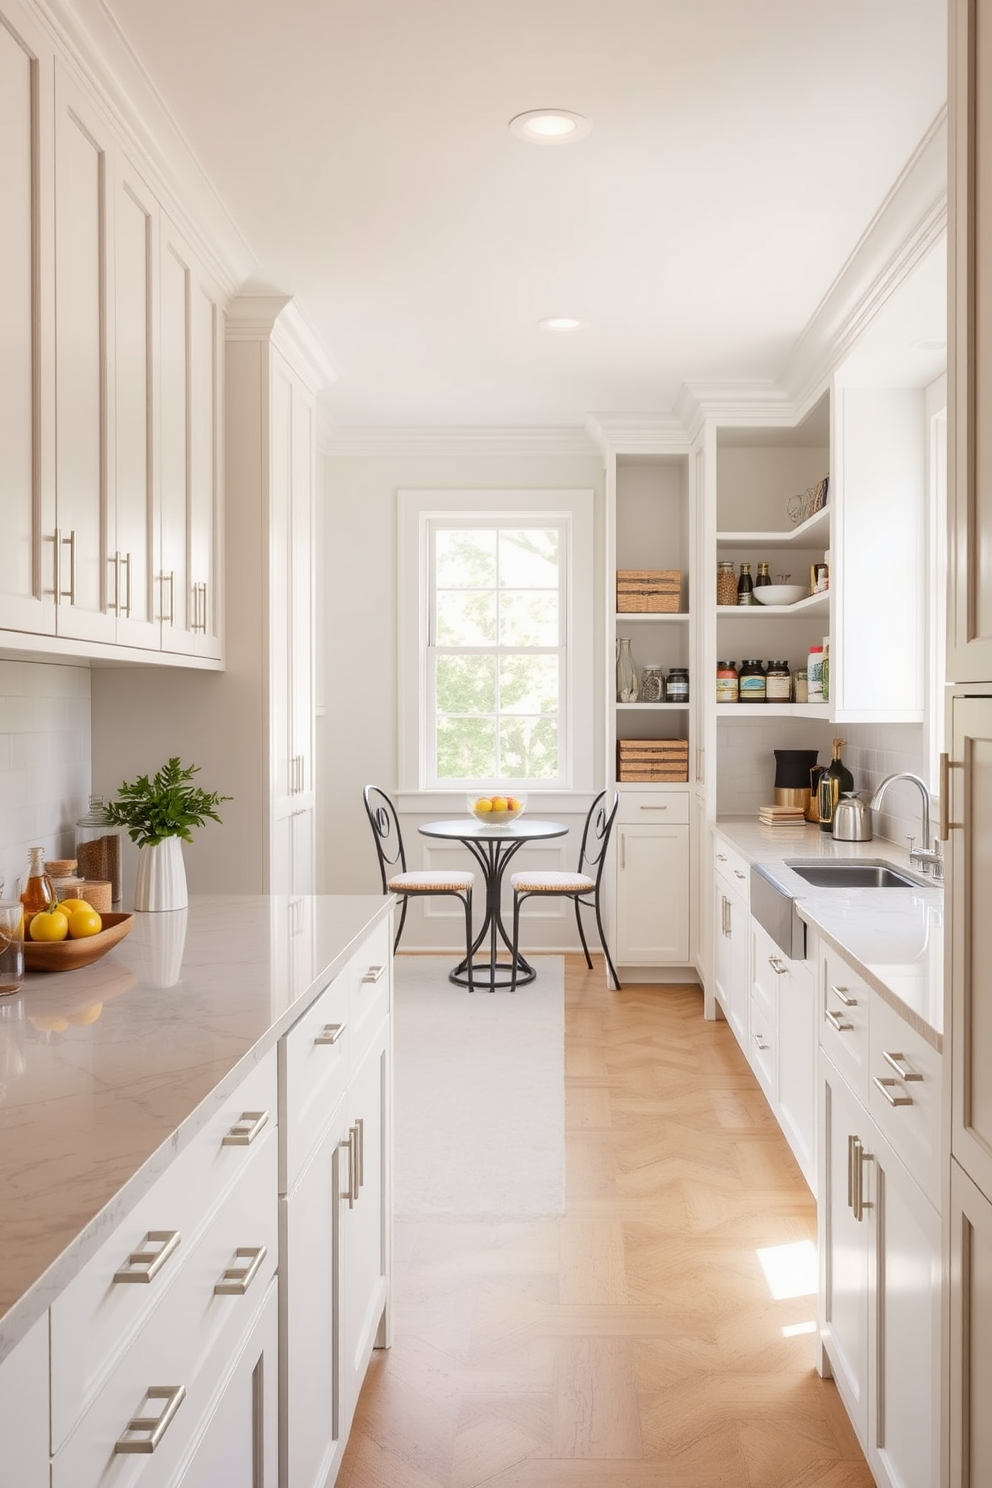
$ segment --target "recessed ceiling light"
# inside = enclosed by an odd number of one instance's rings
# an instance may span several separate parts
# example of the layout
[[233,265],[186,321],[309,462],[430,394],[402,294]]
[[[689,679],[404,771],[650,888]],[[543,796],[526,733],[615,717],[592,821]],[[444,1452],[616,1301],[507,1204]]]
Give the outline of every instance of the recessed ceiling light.
[[572,317],[558,316],[545,318],[538,322],[539,328],[551,331],[569,331],[582,328],[585,323],[580,320]]
[[529,142],[540,143],[561,143],[574,141],[587,135],[592,127],[590,121],[583,116],[572,111],[559,109],[539,109],[525,112],[512,118],[509,124],[510,131],[517,137]]

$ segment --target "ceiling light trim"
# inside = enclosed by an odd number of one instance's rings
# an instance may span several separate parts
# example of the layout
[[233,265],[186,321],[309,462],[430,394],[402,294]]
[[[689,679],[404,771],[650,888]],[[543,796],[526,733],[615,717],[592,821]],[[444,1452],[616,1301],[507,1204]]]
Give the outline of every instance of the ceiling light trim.
[[[513,135],[527,143],[542,145],[556,145],[571,144],[588,136],[593,126],[589,119],[573,110],[548,107],[525,111],[510,119],[508,127]],[[555,123],[559,123],[562,127],[556,128]]]

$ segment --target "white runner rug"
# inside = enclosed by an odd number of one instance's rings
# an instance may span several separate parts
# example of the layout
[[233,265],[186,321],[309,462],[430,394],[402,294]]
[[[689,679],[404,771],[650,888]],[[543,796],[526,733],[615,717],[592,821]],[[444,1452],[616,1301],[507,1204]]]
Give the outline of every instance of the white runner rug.
[[448,980],[453,958],[399,955],[395,962],[394,1072],[394,1188],[396,1217],[529,1218],[557,1215],[564,1211],[564,959],[536,956],[537,978],[514,993],[478,991],[471,995]]

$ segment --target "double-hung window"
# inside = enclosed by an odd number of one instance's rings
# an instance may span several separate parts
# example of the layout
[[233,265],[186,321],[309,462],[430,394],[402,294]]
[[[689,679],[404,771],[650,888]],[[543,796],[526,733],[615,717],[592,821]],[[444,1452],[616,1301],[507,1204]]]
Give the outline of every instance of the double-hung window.
[[586,492],[402,492],[400,562],[417,583],[400,583],[401,772],[404,788],[431,791],[470,789],[490,783],[532,790],[585,789],[591,754],[591,494]]

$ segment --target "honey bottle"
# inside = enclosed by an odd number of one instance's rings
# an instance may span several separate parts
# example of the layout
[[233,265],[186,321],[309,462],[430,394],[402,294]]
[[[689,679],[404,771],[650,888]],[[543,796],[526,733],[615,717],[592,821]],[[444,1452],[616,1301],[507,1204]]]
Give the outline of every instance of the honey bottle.
[[33,916],[40,911],[46,909],[56,896],[51,878],[45,869],[44,847],[32,847],[29,851],[29,868],[24,889],[20,896],[21,902],[24,908],[24,928],[25,932]]

